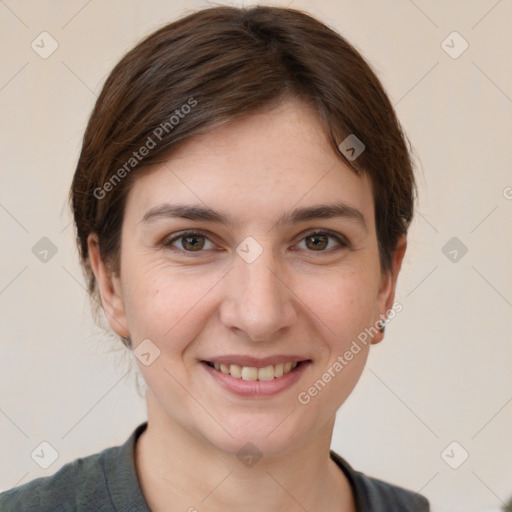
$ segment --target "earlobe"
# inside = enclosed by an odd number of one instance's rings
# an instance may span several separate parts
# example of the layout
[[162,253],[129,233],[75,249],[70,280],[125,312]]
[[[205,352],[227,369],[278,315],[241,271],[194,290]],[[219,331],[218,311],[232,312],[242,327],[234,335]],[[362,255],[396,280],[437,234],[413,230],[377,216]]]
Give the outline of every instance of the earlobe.
[[91,233],[87,238],[89,259],[91,267],[95,276],[105,315],[112,329],[120,336],[125,337],[129,337],[129,331],[127,327],[123,297],[119,277],[112,272],[101,258],[97,234]]
[[[392,267],[388,273],[382,276],[382,279],[378,295],[378,312],[379,316],[378,320],[385,322],[386,318],[387,312],[393,308],[396,286],[398,277],[406,250],[407,244],[406,235],[401,235],[397,243],[392,259]],[[373,337],[372,344],[376,344],[383,340],[385,325],[384,323],[384,329],[379,329],[378,334]]]

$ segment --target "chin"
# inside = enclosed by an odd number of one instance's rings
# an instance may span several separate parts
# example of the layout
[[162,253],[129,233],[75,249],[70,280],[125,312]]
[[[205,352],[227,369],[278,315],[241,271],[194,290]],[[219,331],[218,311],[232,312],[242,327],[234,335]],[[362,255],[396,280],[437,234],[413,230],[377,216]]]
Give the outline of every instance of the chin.
[[[242,414],[224,415],[223,426],[226,430],[220,427],[216,430],[214,439],[211,430],[203,433],[210,443],[223,452],[239,457],[248,452],[254,452],[260,456],[275,457],[284,455],[292,449],[297,447],[307,441],[309,429],[305,422],[292,417],[290,413],[291,407],[284,411],[264,412],[260,413],[253,411]],[[231,435],[227,434],[226,429]]]

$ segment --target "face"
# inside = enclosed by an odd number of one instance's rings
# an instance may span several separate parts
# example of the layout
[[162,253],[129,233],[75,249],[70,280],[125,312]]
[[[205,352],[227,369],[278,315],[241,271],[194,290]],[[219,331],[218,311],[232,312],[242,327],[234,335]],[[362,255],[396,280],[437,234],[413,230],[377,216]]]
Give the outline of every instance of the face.
[[134,182],[127,199],[122,230],[120,276],[107,274],[90,237],[91,258],[109,323],[119,335],[130,336],[136,352],[140,343],[146,356],[137,362],[148,387],[148,408],[156,421],[183,430],[199,441],[233,454],[249,440],[266,454],[280,454],[330,430],[336,412],[357,383],[365,363],[370,345],[383,339],[374,327],[365,343],[354,341],[392,307],[396,278],[405,246],[400,245],[391,274],[381,275],[370,180],[358,176],[333,153],[315,112],[298,100],[289,100],[278,108],[232,122],[199,137],[185,145],[166,164],[146,170]]

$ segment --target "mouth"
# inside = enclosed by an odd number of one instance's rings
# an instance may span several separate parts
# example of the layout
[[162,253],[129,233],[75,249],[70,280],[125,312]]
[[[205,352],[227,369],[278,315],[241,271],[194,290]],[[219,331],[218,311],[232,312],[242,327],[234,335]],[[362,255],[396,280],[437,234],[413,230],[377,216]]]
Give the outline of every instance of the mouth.
[[311,359],[305,360],[287,361],[269,365],[261,360],[249,364],[259,364],[259,366],[244,366],[230,363],[230,360],[223,358],[225,362],[201,360],[201,365],[214,383],[230,393],[246,399],[267,399],[277,395],[282,392],[293,387],[302,377],[312,363]]
[[216,371],[235,378],[247,381],[269,381],[281,378],[285,375],[296,370],[297,368],[306,363],[312,362],[308,360],[288,362],[264,366],[265,367],[243,366],[236,364],[228,364],[209,361],[202,361],[202,362]]

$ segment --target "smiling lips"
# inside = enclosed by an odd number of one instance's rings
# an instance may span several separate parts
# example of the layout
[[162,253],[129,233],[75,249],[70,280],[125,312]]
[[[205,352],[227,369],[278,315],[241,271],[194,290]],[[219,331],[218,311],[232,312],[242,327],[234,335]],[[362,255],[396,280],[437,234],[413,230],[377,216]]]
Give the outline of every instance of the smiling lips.
[[207,360],[202,360],[201,363],[214,380],[226,390],[245,399],[263,399],[272,397],[291,387],[297,382],[312,363],[311,359],[296,356],[288,355],[273,356],[262,358],[257,358],[246,356],[229,355],[223,356],[213,356]]
[[211,359],[202,361],[207,365],[224,374],[239,379],[247,381],[269,381],[280,378],[293,370],[305,362],[310,362],[311,360],[303,357],[289,354],[282,354],[280,355],[257,358],[249,356],[232,355],[220,356],[212,356]]
[[300,362],[292,362],[280,363],[263,367],[241,366],[237,364],[229,364],[214,362],[207,362],[208,365],[225,374],[228,374],[236,378],[248,381],[262,380],[266,381],[281,377],[285,374],[296,368]]

